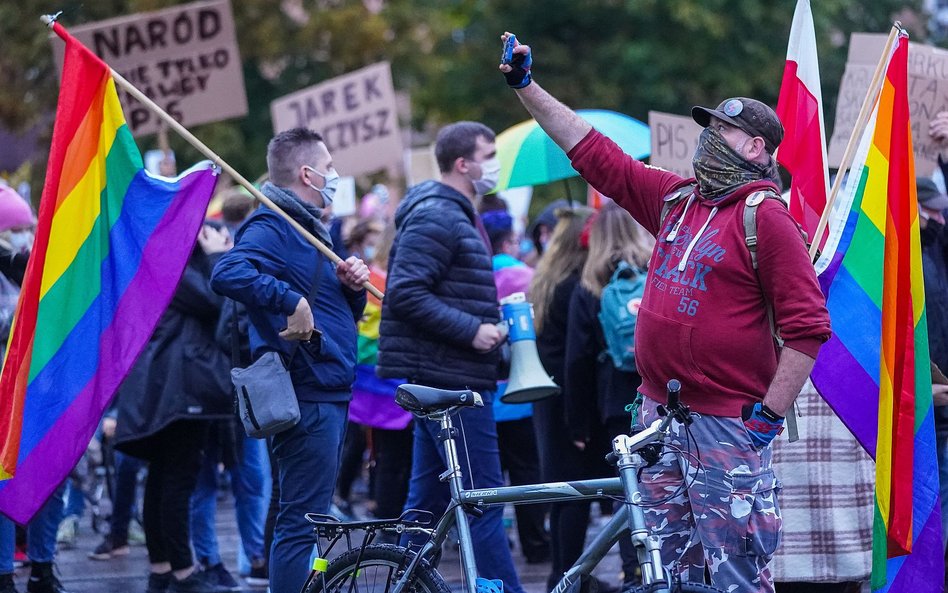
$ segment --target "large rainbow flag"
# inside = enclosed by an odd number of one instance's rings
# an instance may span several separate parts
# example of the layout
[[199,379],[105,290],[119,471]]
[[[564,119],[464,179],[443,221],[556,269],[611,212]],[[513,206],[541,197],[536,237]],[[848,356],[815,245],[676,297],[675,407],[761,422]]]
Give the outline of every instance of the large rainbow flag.
[[144,171],[142,157],[127,127],[109,67],[57,24],[53,28],[66,42],[62,81],[35,240],[23,285],[0,381],[0,513],[26,523],[71,470],[85,450],[107,405],[143,348],[171,298],[193,247],[218,176],[210,163],[198,165],[176,179],[155,178]]
[[848,179],[833,209],[827,245],[816,267],[832,320],[833,337],[821,350],[811,377],[816,387],[876,462],[875,517],[873,528],[873,590],[921,593],[943,591],[944,577],[930,367],[907,85],[908,36],[903,33],[889,56],[883,85],[862,138]]

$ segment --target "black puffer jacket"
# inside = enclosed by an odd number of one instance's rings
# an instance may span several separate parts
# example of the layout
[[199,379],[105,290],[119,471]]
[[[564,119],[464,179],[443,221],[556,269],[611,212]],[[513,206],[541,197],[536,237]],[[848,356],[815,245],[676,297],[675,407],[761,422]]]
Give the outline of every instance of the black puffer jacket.
[[492,391],[496,386],[498,355],[494,352],[485,354],[475,351],[471,345],[480,324],[499,322],[499,314],[490,253],[477,226],[476,214],[470,201],[457,191],[439,182],[429,181],[413,187],[398,208],[395,218],[397,233],[390,255],[385,297],[382,311],[377,372],[381,377],[406,378],[411,381],[444,388],[468,388]]

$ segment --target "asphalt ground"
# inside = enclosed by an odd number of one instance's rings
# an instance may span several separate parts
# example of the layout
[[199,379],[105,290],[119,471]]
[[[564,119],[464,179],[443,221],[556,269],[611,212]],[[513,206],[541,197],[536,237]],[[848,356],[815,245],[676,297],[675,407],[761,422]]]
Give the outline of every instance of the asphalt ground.
[[[68,593],[139,593],[145,590],[148,568],[147,554],[144,545],[132,545],[130,555],[102,561],[91,560],[86,556],[103,540],[103,535],[94,531],[88,511],[81,521],[77,539],[73,546],[60,545],[56,561],[59,577]],[[237,558],[239,543],[232,498],[219,493],[216,517],[216,523],[220,549],[226,566],[241,584],[245,584],[237,573]],[[515,525],[511,525],[508,530],[514,560],[526,593],[543,593],[547,591],[546,580],[550,573],[550,563],[527,564],[519,549]],[[446,544],[439,569],[454,591],[463,591],[457,549]],[[614,548],[594,572],[599,578],[618,584],[621,580],[618,552]],[[29,569],[25,567],[17,570],[15,579],[19,593],[25,593]],[[594,511],[589,533],[590,537],[606,521]],[[355,502],[355,512],[367,514],[362,502]],[[246,587],[242,591],[260,593],[265,589]]]

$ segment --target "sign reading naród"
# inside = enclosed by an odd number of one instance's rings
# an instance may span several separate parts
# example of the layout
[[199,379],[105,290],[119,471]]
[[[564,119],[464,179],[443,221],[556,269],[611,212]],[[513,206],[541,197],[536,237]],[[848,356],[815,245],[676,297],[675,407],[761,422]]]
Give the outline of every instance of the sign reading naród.
[[298,127],[308,127],[320,133],[332,155],[335,166],[344,175],[357,175],[374,172],[392,164],[402,162],[402,140],[397,117],[396,101],[389,62],[380,62],[279,98],[271,103],[271,113],[275,133]]
[[[69,32],[101,58],[110,66],[186,127],[246,115],[247,103],[231,7],[228,0],[207,0],[158,11],[132,15],[70,28]],[[118,91],[130,130],[137,136],[157,132],[158,118],[119,87]],[[65,45],[57,38],[53,38],[54,55],[61,72]]]

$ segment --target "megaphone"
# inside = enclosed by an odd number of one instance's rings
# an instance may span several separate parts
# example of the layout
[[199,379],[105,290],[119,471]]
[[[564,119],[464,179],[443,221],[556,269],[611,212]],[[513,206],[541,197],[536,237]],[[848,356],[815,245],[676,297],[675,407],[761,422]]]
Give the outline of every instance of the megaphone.
[[501,397],[502,402],[511,404],[532,402],[559,394],[561,390],[552,380],[540,362],[536,346],[536,337],[532,304],[526,301],[524,292],[514,293],[500,301],[503,320],[508,329],[508,340],[510,344],[511,356],[509,380],[505,392]]

